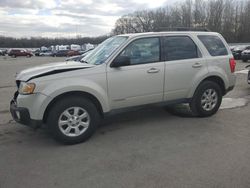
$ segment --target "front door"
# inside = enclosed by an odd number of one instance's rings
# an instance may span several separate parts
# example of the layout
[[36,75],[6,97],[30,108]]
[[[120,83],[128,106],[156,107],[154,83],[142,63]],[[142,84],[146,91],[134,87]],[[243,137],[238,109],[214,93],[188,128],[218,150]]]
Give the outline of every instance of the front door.
[[118,108],[153,103],[163,101],[164,70],[164,62],[161,62],[160,53],[160,39],[157,37],[147,38],[137,39],[131,42],[120,54],[117,58],[120,56],[128,57],[130,61],[128,65],[114,68],[112,67],[108,67],[107,72],[108,86],[108,90],[110,103],[112,108]]

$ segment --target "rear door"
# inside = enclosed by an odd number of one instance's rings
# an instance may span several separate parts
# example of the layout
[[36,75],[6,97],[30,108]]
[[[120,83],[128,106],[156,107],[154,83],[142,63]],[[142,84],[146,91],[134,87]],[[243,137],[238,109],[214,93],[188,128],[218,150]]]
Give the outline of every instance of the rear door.
[[200,75],[204,75],[208,72],[206,62],[203,57],[197,45],[192,38],[192,36],[186,35],[176,35],[174,36],[163,36],[163,53],[165,57],[165,73],[164,96],[164,100],[174,100],[183,99],[187,98],[190,90],[200,77]]

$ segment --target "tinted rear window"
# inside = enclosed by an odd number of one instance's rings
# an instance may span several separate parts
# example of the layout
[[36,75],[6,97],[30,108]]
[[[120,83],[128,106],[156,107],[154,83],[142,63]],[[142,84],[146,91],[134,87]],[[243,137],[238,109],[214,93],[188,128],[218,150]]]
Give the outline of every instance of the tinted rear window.
[[207,49],[211,56],[221,56],[228,55],[228,54],[227,50],[225,46],[221,40],[218,36],[201,35],[199,36],[198,37]]
[[199,56],[198,48],[192,40],[192,39],[186,36],[167,36],[169,37],[164,37],[164,53],[166,57],[167,61],[180,60],[196,58],[200,57]]

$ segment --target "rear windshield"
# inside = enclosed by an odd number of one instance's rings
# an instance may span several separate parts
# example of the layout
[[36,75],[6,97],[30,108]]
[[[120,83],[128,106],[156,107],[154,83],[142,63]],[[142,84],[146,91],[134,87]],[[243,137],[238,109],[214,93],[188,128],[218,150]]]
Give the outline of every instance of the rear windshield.
[[211,56],[221,56],[228,55],[228,54],[227,50],[225,46],[221,40],[218,36],[201,35],[198,36],[198,37],[207,49]]

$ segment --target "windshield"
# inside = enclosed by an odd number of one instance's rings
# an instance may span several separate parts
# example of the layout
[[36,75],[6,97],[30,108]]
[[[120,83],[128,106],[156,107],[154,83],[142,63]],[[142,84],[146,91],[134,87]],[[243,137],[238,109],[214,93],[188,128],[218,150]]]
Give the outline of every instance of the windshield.
[[96,48],[86,55],[81,61],[85,62],[89,64],[93,64],[98,65],[104,63],[117,48],[127,40],[127,37],[121,36],[115,36],[107,39],[103,42]]

